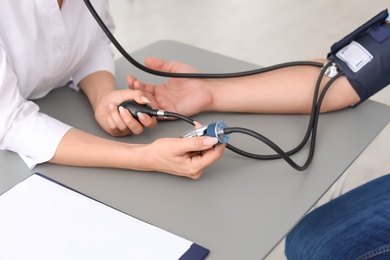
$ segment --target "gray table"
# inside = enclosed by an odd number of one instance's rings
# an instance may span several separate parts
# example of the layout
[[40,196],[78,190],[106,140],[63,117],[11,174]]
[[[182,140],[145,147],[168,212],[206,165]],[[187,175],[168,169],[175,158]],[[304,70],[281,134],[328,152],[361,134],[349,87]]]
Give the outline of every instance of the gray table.
[[[386,125],[390,119],[390,107],[371,101],[367,101],[358,107],[338,112],[321,115],[318,130],[317,148],[312,165],[305,172],[298,172],[282,160],[266,161],[258,161],[242,157],[227,150],[222,159],[207,169],[201,179],[195,180],[154,172],[140,172],[124,170],[85,168],[43,164],[30,171],[24,164],[18,155],[5,151],[0,151],[0,194],[26,178],[34,172],[40,172],[111,206],[140,219],[195,242],[210,249],[209,259],[263,259],[286,234],[308,211],[359,155]],[[206,113],[195,117],[197,121],[206,124],[221,120],[232,126],[246,127],[260,132],[287,150],[295,146],[302,139],[309,117],[302,115],[263,115]],[[172,41],[161,41],[146,47],[133,54],[139,61],[148,56],[154,56],[187,62],[207,72],[238,71],[256,68],[244,62]],[[62,88],[52,92],[45,98],[38,101],[42,111],[79,128],[100,136],[111,138],[100,129],[94,120],[92,111],[84,95],[67,88]],[[180,121],[162,122],[153,130],[148,130],[142,135],[122,138],[122,142],[150,142],[160,137],[176,137],[191,127],[187,123]],[[117,82],[119,87],[126,88],[124,76],[129,72],[143,80],[159,82],[166,79],[151,76],[136,70],[122,58],[117,63]],[[231,143],[249,151],[261,153],[271,153],[270,149],[252,139],[232,134]],[[308,149],[306,148],[292,158],[300,164],[306,160]]]

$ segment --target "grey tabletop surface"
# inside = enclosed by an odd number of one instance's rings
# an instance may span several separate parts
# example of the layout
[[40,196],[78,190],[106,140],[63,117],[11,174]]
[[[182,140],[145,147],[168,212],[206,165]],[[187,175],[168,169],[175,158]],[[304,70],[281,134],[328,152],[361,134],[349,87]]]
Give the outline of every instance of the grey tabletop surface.
[[[322,114],[319,119],[316,148],[312,164],[305,172],[296,171],[283,160],[260,161],[246,158],[226,150],[222,159],[207,169],[200,179],[196,180],[155,172],[141,172],[117,169],[72,167],[44,163],[32,170],[28,169],[18,155],[7,151],[0,151],[0,195],[35,172],[39,172],[52,178],[110,206],[210,249],[209,259],[263,259],[288,232],[309,210],[387,124],[390,119],[390,107],[373,101],[368,101],[354,108],[332,113]],[[229,126],[239,126],[254,130],[269,138],[285,150],[295,147],[302,139],[306,130],[309,118],[305,115],[263,115],[231,113],[204,113],[193,118],[204,124],[223,121]],[[257,68],[258,66],[173,41],[160,41],[134,52],[134,57],[140,61],[149,56],[154,56],[189,63],[204,72],[233,72]],[[84,94],[65,87],[53,91],[46,97],[37,101],[42,111],[71,125],[97,135],[114,139],[101,130],[94,119],[92,111]],[[146,131],[141,135],[116,139],[124,142],[147,143],[162,137],[177,137],[189,129],[190,125],[182,121],[159,122],[155,129]],[[130,73],[147,82],[161,82],[167,79],[149,75],[136,69],[122,58],[117,61],[117,84],[119,88],[126,88],[125,74]],[[238,134],[231,134],[230,143],[248,151],[265,154],[274,153],[269,148],[258,141]],[[299,164],[304,163],[308,154],[308,146],[291,158]]]

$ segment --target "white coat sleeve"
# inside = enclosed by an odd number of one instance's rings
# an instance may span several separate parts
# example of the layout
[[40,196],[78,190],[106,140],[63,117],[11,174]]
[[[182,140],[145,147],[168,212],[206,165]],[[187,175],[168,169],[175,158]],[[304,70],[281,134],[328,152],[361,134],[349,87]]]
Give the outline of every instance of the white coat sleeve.
[[[77,87],[80,81],[88,75],[98,71],[107,71],[114,75],[115,73],[115,69],[114,56],[110,41],[103,31],[100,27],[98,29],[100,33],[95,47],[92,51],[87,61],[76,72],[73,76],[73,84]],[[108,10],[108,2],[104,5],[103,11],[99,15],[110,31],[113,33],[115,29],[115,26],[111,15]],[[90,26],[99,26],[93,19],[93,24]]]
[[26,100],[20,93],[16,76],[7,62],[7,58],[4,50],[0,48],[0,141],[0,149],[13,151],[19,154],[30,169],[34,167],[38,164],[50,160],[54,155],[58,145],[65,134],[71,127],[57,120],[39,112],[39,107],[31,101]]

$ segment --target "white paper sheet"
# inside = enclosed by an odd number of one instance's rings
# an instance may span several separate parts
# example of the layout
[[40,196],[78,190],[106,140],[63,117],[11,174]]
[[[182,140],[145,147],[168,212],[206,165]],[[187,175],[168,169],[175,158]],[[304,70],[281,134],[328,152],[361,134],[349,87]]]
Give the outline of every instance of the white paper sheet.
[[80,259],[177,259],[190,248],[192,242],[177,236],[125,214],[51,181],[37,175],[33,175],[0,196],[0,259],[37,259],[41,260]]

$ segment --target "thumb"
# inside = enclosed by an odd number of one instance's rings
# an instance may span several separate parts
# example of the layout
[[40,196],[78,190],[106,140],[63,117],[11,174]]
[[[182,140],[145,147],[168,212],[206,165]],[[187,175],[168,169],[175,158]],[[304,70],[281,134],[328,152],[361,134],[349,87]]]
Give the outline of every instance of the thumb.
[[156,70],[163,71],[163,72],[184,73],[193,73],[198,72],[196,69],[186,64],[178,62],[169,61],[153,57],[150,57],[145,59],[145,65],[150,68]]
[[209,149],[218,143],[218,139],[213,137],[207,136],[202,136],[204,137],[199,137],[185,138],[181,140],[186,140],[183,144],[182,149],[184,149],[183,152],[190,152],[201,151]]
[[125,101],[131,100],[135,100],[136,102],[141,104],[150,103],[150,101],[144,94],[141,90],[124,89],[120,91],[121,100],[122,99]]
[[165,61],[165,60],[153,57],[149,57],[145,59],[145,65],[150,68],[152,69],[161,70],[163,69],[164,65],[167,61]]

